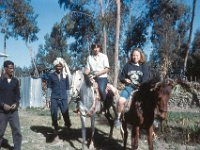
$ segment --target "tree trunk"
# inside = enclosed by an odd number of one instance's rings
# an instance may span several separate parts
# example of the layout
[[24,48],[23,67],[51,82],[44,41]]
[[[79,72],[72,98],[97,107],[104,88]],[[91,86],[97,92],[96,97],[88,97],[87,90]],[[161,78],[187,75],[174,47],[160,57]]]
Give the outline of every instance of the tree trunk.
[[[6,36],[7,36],[5,31],[4,38],[4,54],[7,55],[6,52],[7,54],[6,49]],[[6,59],[6,57],[4,57],[4,62]]]
[[185,57],[184,62],[183,74],[185,78],[185,75],[187,67],[187,63],[189,52],[190,45],[192,36],[193,26],[194,19],[195,13],[196,4],[196,0],[193,0],[193,4],[192,17],[191,21],[190,26],[189,38],[187,44]]
[[115,45],[114,60],[114,86],[117,87],[118,73],[119,72],[118,65],[119,67],[118,63],[118,59],[119,45],[119,41],[120,25],[120,9],[121,5],[120,0],[116,0],[117,9],[117,13],[116,28],[116,32]]
[[107,45],[107,34],[105,26],[105,14],[103,8],[102,4],[103,6],[102,0],[99,0],[101,12],[102,20],[103,34],[103,53],[106,54],[107,54],[107,47],[106,49]]
[[35,62],[35,59],[33,59],[32,54],[32,47],[30,45],[29,47],[26,41],[26,46],[28,49],[30,53],[30,55],[33,65],[35,69],[34,75],[36,76],[34,77],[39,77],[39,73]]

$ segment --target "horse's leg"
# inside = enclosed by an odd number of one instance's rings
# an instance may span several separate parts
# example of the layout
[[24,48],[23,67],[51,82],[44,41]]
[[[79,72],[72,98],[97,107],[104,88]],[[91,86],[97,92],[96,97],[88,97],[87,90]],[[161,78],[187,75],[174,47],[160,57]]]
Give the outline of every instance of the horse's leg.
[[82,115],[80,115],[81,122],[82,126],[82,130],[81,128],[82,132],[82,150],[84,150],[85,145],[86,141],[86,117]]
[[154,133],[153,129],[153,125],[151,125],[147,130],[147,138],[148,142],[149,150],[153,150],[153,131]]
[[139,134],[140,130],[139,132],[140,129],[139,126],[133,126],[132,130],[131,141],[132,149],[135,150],[138,148],[138,144]]
[[113,135],[114,124],[114,120],[108,108],[105,114],[105,116],[108,121],[110,128],[109,140],[110,139],[111,139]]
[[123,139],[124,149],[126,149],[127,141],[128,136],[127,123],[123,121],[122,124],[123,132],[124,130],[122,137]]
[[94,140],[93,137],[94,139],[95,127],[95,120],[96,114],[94,113],[91,117],[91,137],[89,145],[89,149],[94,149]]

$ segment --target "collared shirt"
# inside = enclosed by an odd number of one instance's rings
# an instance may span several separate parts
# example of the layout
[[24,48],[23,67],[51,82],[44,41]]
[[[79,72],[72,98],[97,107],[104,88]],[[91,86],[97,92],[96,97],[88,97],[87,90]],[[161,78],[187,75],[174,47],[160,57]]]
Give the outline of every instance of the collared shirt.
[[[109,64],[107,55],[104,54],[99,52],[97,55],[89,55],[87,59],[86,66],[86,68],[90,69],[90,71],[92,71],[96,72],[101,71],[106,68],[109,68]],[[105,74],[98,76],[100,77],[107,77],[107,73]]]
[[54,72],[50,74],[49,77],[47,87],[49,89],[51,89],[51,98],[58,99],[62,99],[66,100],[68,96],[67,95],[67,90],[69,90],[69,85],[68,76],[67,78],[63,78],[63,74],[60,74],[60,80],[58,74],[55,72]]
[[1,77],[0,80],[0,107],[1,105],[0,111],[3,111],[1,110],[4,103],[10,105],[14,104],[15,103],[19,103],[20,97],[20,91],[19,82],[17,78],[13,77],[11,79],[9,83],[6,77]]

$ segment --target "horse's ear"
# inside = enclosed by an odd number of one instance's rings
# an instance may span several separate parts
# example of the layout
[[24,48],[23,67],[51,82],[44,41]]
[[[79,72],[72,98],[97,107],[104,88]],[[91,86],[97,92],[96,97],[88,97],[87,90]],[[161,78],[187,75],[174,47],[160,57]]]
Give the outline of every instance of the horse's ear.
[[166,84],[170,86],[173,86],[174,88],[175,82],[173,79],[168,78],[166,81]]
[[158,82],[153,86],[154,87],[149,90],[151,91],[155,91],[160,88],[160,87],[162,83],[163,82]]

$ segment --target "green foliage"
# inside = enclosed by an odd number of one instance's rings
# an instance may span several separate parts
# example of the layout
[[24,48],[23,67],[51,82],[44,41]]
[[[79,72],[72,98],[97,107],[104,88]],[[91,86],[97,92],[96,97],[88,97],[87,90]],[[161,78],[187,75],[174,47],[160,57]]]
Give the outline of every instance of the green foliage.
[[21,68],[23,67],[15,66],[15,73],[14,73],[16,77],[21,77],[30,76],[30,75],[32,71],[32,69],[27,67]]
[[195,35],[192,45],[192,48],[191,55],[188,61],[187,69],[188,71],[187,73],[189,80],[191,75],[192,76],[194,81],[195,77],[198,80],[200,80],[200,31],[198,30]]
[[4,25],[2,29],[2,33],[6,33],[7,34],[7,38],[11,36],[12,37],[18,38],[18,36],[22,37],[22,39],[26,42],[32,42],[38,39],[36,35],[39,31],[36,20],[38,16],[39,15],[34,15],[33,7],[30,4],[29,0],[21,0],[13,1],[9,0],[7,1],[1,1],[0,6],[1,4],[1,11],[0,16],[1,14],[1,19]]
[[70,64],[70,60],[69,56],[67,52],[67,46],[68,48],[66,37],[63,32],[61,26],[62,25],[57,23],[55,24],[54,25],[50,35],[47,34],[45,37],[45,42],[44,46],[42,45],[39,46],[38,52],[36,58],[37,65],[41,66],[41,70],[43,70],[49,68],[49,69],[54,67],[52,65],[53,63],[53,62],[57,57],[61,57],[65,59],[68,64]]
[[157,68],[158,66],[162,72],[163,71],[165,75],[169,76],[171,72],[175,72],[176,69],[180,68],[181,63],[183,63],[184,55],[181,53],[185,50],[184,47],[186,41],[185,39],[187,35],[186,33],[188,30],[189,22],[189,18],[188,20],[189,14],[188,7],[182,3],[178,3],[177,1],[159,0],[157,1],[151,0],[149,4],[149,17],[152,24],[152,31],[151,40],[153,44],[154,49],[153,50],[153,54],[151,55],[152,63],[157,64]]
[[131,22],[135,22],[136,23],[131,23],[128,28],[128,30],[126,34],[126,38],[127,37],[125,41],[124,47],[124,51],[127,56],[125,57],[129,58],[129,53],[133,47],[141,47],[139,48],[143,47],[146,41],[148,24],[148,20],[146,18],[142,18],[137,20],[133,20],[135,19],[132,16]]
[[200,123],[199,117],[200,113],[184,112],[169,112],[168,115],[168,120],[172,126],[176,127],[180,127],[180,126],[184,129],[189,129],[193,131],[194,132],[198,131],[199,127],[199,123]]

